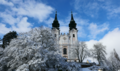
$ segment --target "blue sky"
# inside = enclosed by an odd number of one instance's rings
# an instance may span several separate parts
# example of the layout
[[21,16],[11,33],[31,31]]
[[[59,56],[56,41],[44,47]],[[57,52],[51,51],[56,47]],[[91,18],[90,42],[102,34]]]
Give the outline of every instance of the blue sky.
[[54,19],[55,15],[55,11],[57,10],[58,18],[58,20],[60,24],[61,33],[68,33],[69,28],[68,26],[70,21],[71,11],[72,10],[74,18],[75,22],[76,20],[78,31],[78,37],[79,41],[86,41],[87,44],[90,49],[95,43],[100,42],[104,44],[107,48],[107,50],[112,49],[110,50],[111,52],[114,47],[119,53],[120,49],[120,43],[119,45],[120,39],[120,0],[0,0],[0,37],[2,38],[4,34],[9,33],[7,32],[15,30],[19,33],[22,32],[26,32],[35,27],[44,26],[52,28],[52,23]]

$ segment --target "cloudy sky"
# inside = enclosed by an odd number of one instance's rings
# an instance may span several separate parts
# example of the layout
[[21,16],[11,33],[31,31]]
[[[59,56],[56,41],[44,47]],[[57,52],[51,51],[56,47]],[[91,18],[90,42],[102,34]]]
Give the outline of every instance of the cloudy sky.
[[74,18],[77,24],[78,33],[78,37],[79,41],[86,41],[88,48],[92,48],[94,43],[100,42],[107,47],[106,48],[108,54],[115,48],[116,50],[119,54],[120,56],[120,0],[0,0],[0,38],[2,38],[4,34],[8,33],[10,31],[17,31],[18,33],[22,32],[26,32],[35,27],[44,26],[49,27],[51,28],[53,20],[54,20],[55,12],[57,9],[58,18],[60,25],[61,33],[68,33],[69,28],[68,26],[70,21],[71,11],[73,12]]

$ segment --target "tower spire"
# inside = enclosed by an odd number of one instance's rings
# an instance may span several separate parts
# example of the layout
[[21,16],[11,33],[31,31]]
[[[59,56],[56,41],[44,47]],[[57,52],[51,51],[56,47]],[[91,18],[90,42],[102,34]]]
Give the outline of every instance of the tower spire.
[[77,30],[76,25],[77,25],[74,20],[72,10],[71,13],[71,19],[69,24],[69,28],[70,30],[75,29]]
[[55,18],[52,24],[52,28],[55,28],[59,30],[59,23],[57,19],[57,12],[56,10],[55,17]]
[[57,19],[57,12],[56,10],[55,19],[56,21]]
[[71,20],[74,20],[72,10],[71,12]]

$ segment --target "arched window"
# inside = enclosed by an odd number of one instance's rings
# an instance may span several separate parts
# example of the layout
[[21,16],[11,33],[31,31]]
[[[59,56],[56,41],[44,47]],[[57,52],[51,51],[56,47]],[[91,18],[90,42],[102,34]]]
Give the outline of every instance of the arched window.
[[73,37],[75,37],[75,34],[73,34]]
[[56,38],[56,33],[55,36]]
[[67,49],[65,47],[63,50],[63,54],[67,54]]

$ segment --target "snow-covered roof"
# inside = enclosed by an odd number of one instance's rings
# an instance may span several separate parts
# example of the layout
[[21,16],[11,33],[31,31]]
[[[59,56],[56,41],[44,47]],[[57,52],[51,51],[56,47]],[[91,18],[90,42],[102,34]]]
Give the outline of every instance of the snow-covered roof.
[[90,60],[86,60],[90,63],[92,63],[92,61]]

